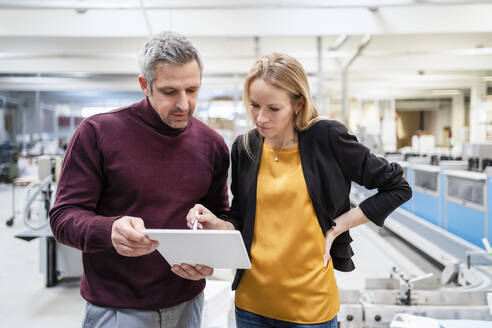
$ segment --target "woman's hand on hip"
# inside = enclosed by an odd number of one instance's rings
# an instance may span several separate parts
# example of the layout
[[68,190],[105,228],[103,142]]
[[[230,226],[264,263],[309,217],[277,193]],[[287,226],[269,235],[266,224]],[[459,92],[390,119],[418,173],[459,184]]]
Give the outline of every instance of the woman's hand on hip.
[[331,247],[333,243],[334,238],[330,232],[331,229],[327,231],[325,238],[325,243],[324,262],[324,266],[326,266],[327,265],[330,258],[330,253]]

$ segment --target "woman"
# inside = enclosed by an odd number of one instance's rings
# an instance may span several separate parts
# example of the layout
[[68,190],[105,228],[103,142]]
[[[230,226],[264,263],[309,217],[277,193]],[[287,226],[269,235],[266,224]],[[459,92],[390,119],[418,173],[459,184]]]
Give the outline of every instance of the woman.
[[[232,149],[232,192],[234,197],[229,215],[223,221],[201,205],[197,205],[188,213],[187,221],[191,228],[196,218],[203,229],[240,229],[253,265],[250,270],[238,270],[234,281],[237,327],[337,327],[336,315],[339,308],[339,297],[333,270],[350,271],[354,269],[349,228],[371,221],[382,227],[386,216],[411,197],[411,189],[402,176],[402,167],[373,155],[351,135],[343,125],[336,121],[320,119],[313,103],[305,72],[299,62],[290,56],[279,54],[270,54],[259,59],[248,74],[244,86],[244,101],[257,128],[235,140]],[[351,209],[349,199],[350,186],[352,181],[371,189],[378,188],[378,193]],[[187,273],[177,265],[173,271],[185,278]]]

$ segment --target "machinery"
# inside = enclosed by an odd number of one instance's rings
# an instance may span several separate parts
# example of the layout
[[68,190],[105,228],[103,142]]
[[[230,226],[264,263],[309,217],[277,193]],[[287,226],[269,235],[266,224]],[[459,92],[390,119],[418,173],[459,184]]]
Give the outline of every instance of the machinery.
[[41,156],[37,158],[38,170],[38,177],[27,186],[22,214],[24,223],[29,229],[14,236],[27,241],[35,239],[39,239],[40,245],[40,271],[46,275],[46,286],[49,287],[55,286],[61,280],[80,277],[82,273],[82,265],[81,252],[70,247],[57,243],[53,237],[49,223],[48,213],[53,204],[56,187],[61,170],[62,162],[62,158],[58,156]]
[[492,165],[492,143],[471,143],[463,145],[463,156],[468,158],[469,170],[482,172],[488,165]]
[[492,213],[487,205],[492,189],[492,180],[488,179],[488,174],[464,170],[459,165],[449,166],[443,160],[442,166],[422,165],[410,165],[406,164],[407,176],[413,191],[413,198],[402,207],[421,218],[479,247],[483,247],[482,239],[486,238],[490,243],[492,236],[492,227],[489,223],[492,218]]
[[[440,161],[439,166],[423,164],[424,160],[411,161],[411,156],[408,162],[400,162],[406,178],[413,190],[413,198],[390,215],[384,226],[442,268],[439,278],[428,275],[408,276],[395,269],[389,278],[367,280],[364,289],[346,298],[342,307],[346,311],[354,311],[359,308],[362,313],[342,317],[341,327],[387,327],[393,318],[400,313],[441,319],[492,320],[492,249],[489,244],[492,239],[492,211],[488,205],[492,200],[492,169],[483,173],[466,171],[467,162],[459,161]],[[355,205],[374,194],[376,190],[368,190],[354,183],[352,187],[351,202]],[[351,325],[347,318],[357,318],[365,318],[359,325]]]

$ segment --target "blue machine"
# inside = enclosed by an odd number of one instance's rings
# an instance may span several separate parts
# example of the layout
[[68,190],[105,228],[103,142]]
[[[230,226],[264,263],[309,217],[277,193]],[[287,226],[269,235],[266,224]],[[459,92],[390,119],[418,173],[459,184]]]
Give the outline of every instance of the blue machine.
[[413,213],[418,216],[438,226],[442,226],[440,199],[442,195],[442,189],[440,181],[440,173],[441,169],[439,167],[430,165],[421,165],[417,164],[412,166],[413,172]]
[[488,215],[486,198],[487,192],[486,184],[487,180],[487,176],[481,173],[466,171],[444,171],[444,177],[446,189],[444,210],[446,215],[446,223],[445,228],[450,232],[480,247],[484,247],[482,239],[488,237],[490,242],[490,235],[487,230],[487,225]]
[[492,204],[492,178],[483,173],[451,169],[431,165],[411,164],[406,167],[407,180],[413,189],[413,196],[411,200],[402,206],[402,208],[451,233],[479,247],[484,248],[482,239],[486,238],[492,243],[492,209],[487,206],[488,203]]
[[[409,183],[411,188],[414,189],[413,182],[413,171],[412,167],[409,166],[408,162],[398,162],[403,169],[404,173],[404,177],[408,182]],[[413,196],[412,198],[401,206],[403,208],[408,211],[413,212]]]
[[[492,207],[486,206],[487,210],[486,230],[485,228],[485,230],[487,234],[487,238],[490,244],[491,242],[492,244]],[[486,192],[486,199],[487,203],[485,204],[492,204],[492,178],[489,173],[488,175],[487,173]]]

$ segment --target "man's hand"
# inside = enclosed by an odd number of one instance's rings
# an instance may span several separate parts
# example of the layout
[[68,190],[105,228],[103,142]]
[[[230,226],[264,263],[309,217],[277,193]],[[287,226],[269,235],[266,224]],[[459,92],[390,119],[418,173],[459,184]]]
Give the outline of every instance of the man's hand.
[[141,218],[125,216],[114,221],[111,232],[111,237],[112,243],[118,253],[119,254],[124,256],[133,257],[141,256],[149,254],[156,250],[159,245],[157,241],[152,240],[141,232],[145,228],[143,220]]
[[198,265],[194,266],[187,264],[182,263],[181,265],[172,265],[171,271],[182,278],[192,280],[198,280],[203,279],[213,274],[214,270],[213,268],[203,265]]

